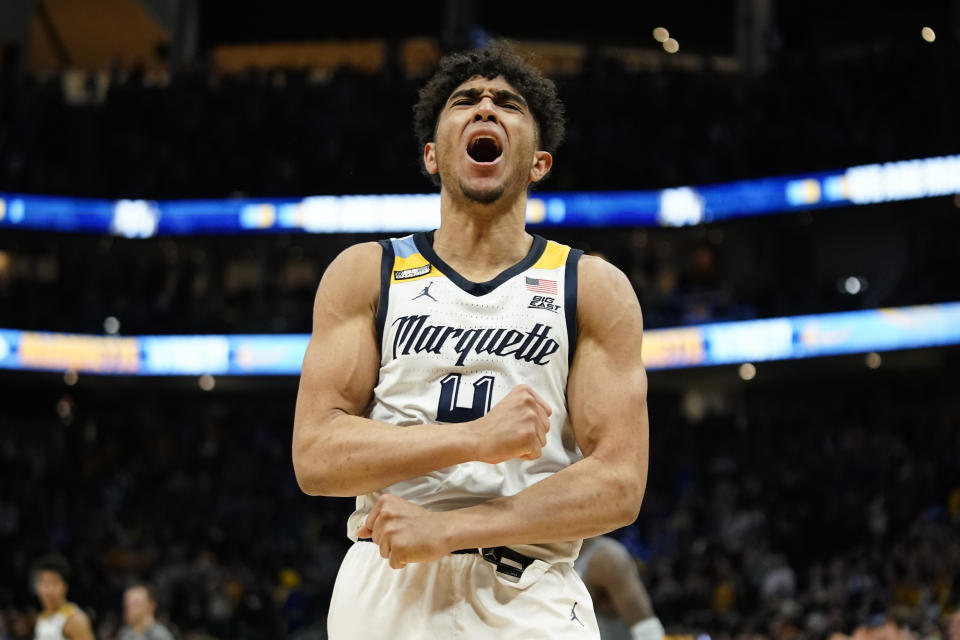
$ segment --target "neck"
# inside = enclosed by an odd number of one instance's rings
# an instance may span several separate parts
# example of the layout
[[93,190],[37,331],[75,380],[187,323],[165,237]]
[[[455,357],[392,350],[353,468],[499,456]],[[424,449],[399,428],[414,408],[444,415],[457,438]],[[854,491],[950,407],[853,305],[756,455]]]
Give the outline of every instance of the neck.
[[467,278],[477,281],[484,281],[496,276],[499,272],[523,259],[531,247],[533,237],[525,232],[526,206],[526,191],[505,204],[502,200],[491,204],[483,204],[455,199],[444,188],[441,192],[441,224],[434,237],[433,250],[446,262]]
[[154,622],[154,616],[149,616],[142,620],[137,624],[131,625],[133,629],[138,632],[142,632],[152,626]]
[[49,608],[45,606],[43,613],[48,615],[56,612],[66,603],[66,599],[50,606]]

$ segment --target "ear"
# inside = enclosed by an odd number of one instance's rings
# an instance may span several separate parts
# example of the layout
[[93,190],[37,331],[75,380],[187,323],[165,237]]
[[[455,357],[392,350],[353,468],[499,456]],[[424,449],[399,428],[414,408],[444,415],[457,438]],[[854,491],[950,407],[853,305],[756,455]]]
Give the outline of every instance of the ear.
[[425,144],[423,152],[423,161],[427,173],[431,175],[436,175],[439,169],[436,158],[436,142],[429,142]]
[[535,151],[533,162],[529,175],[531,182],[538,182],[548,174],[552,166],[552,156],[549,152],[543,151]]

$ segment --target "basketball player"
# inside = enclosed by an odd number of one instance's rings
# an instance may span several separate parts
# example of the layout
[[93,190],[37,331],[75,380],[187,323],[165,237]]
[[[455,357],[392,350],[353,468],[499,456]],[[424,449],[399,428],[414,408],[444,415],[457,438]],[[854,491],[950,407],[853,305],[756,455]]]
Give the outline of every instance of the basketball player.
[[354,543],[342,563],[330,605],[328,629],[330,639],[483,638],[599,638],[590,596],[572,566],[583,538],[613,530],[636,519],[646,483],[648,434],[645,372],[640,358],[642,322],[638,300],[627,278],[610,264],[524,231],[528,189],[547,175],[563,132],[562,109],[553,84],[503,45],[447,57],[422,92],[414,113],[426,173],[440,179],[441,223],[437,231],[350,247],[332,262],[319,285],[314,308],[314,328],[303,363],[293,436],[293,461],[300,488],[311,495],[359,496],[346,530]]
[[617,540],[605,535],[585,540],[574,566],[578,573],[583,579],[593,600],[603,640],[663,640],[665,633],[663,625],[654,613],[650,599],[641,579],[635,562],[628,550]]
[[66,600],[70,572],[69,565],[63,557],[48,554],[35,563],[32,574],[35,592],[43,607],[35,626],[35,640],[93,640],[94,636],[88,616],[76,605]]
[[127,588],[124,593],[124,616],[126,624],[120,631],[118,635],[118,640],[173,640],[173,636],[169,630],[154,619],[157,605],[155,596],[151,586],[144,584],[136,584]]

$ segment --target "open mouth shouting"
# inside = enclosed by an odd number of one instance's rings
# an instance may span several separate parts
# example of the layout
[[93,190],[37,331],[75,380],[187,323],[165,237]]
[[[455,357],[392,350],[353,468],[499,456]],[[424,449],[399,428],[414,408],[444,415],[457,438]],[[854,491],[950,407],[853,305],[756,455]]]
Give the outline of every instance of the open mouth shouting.
[[491,136],[480,134],[472,139],[468,145],[467,150],[468,155],[476,162],[482,164],[495,162],[502,154],[502,150],[498,141]]
[[472,135],[468,141],[466,150],[469,157],[475,164],[491,166],[497,163],[502,156],[503,152],[503,146],[498,137],[487,132],[477,132]]

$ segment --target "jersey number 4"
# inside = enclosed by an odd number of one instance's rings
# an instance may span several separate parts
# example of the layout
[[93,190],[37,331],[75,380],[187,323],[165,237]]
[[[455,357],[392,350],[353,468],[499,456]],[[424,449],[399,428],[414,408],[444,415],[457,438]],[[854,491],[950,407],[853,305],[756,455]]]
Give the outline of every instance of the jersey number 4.
[[483,376],[473,384],[473,395],[472,404],[469,408],[457,406],[457,399],[460,393],[461,374],[451,373],[442,379],[440,384],[441,388],[437,417],[438,422],[456,423],[465,422],[480,418],[490,410],[493,391],[494,376]]

